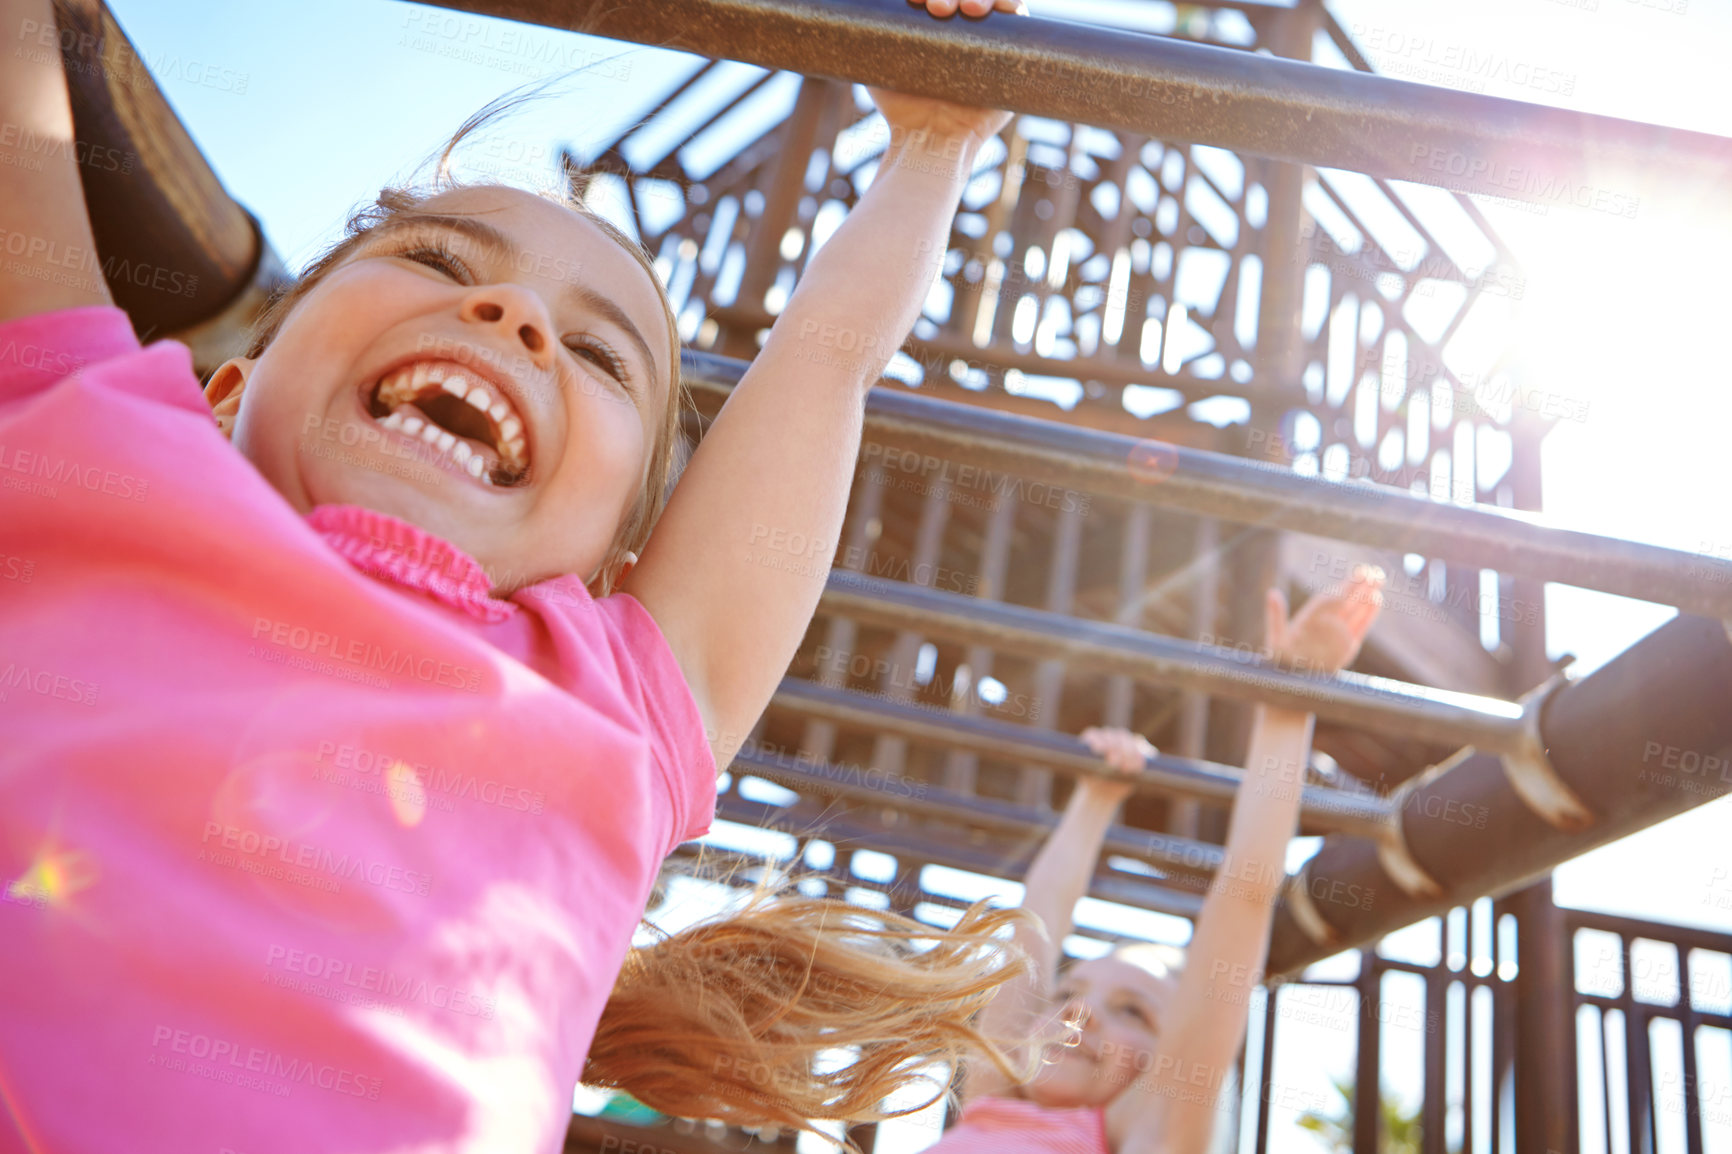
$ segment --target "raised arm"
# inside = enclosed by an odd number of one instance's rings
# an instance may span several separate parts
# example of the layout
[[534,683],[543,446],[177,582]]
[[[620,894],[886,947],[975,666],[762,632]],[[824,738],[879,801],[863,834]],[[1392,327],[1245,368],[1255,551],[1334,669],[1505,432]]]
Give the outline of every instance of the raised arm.
[[0,71],[0,121],[7,130],[0,151],[0,179],[0,322],[64,308],[113,304],[94,256],[94,243],[76,159],[70,103],[51,0],[0,0],[0,37],[10,50]]
[[718,765],[725,767],[766,705],[813,616],[836,548],[860,443],[865,395],[911,328],[948,246],[950,224],[979,147],[1007,121],[1009,115],[874,91],[889,124],[889,145],[867,192],[833,235],[811,258],[788,305],[688,465],[643,555],[621,586],[644,603],[667,637],[703,712]]
[[[1267,954],[1273,905],[1285,875],[1286,847],[1295,833],[1314,720],[1309,713],[1259,706],[1254,720],[1244,780],[1235,799],[1221,869],[1214,880],[1197,921],[1160,1048],[1147,1081],[1135,1082],[1108,1107],[1109,1131],[1118,1154],[1202,1154],[1219,1119],[1216,1098],[1244,1040],[1251,990],[1259,981]],[[1309,671],[1332,673],[1350,663],[1381,606],[1381,571],[1360,572],[1341,593],[1314,596],[1289,624],[1283,597],[1271,590],[1268,603],[1268,638],[1272,652]]]
[[[1024,879],[1025,892],[1022,908],[1038,916],[1045,933],[1019,925],[1014,939],[1035,963],[1033,972],[1003,985],[980,1016],[980,1029],[994,1040],[1028,1039],[1036,1048],[1042,1044],[1054,1006],[1051,997],[1065,938],[1071,933],[1074,908],[1088,890],[1107,831],[1121,803],[1132,791],[1131,783],[1091,777],[1080,777],[1060,822],[1034,858]],[[1145,757],[1155,752],[1145,740],[1124,730],[1088,729],[1081,737],[1115,768],[1128,775],[1141,771]],[[1010,1086],[996,1066],[986,1063],[972,1065],[963,1091],[967,1098],[1004,1093]]]

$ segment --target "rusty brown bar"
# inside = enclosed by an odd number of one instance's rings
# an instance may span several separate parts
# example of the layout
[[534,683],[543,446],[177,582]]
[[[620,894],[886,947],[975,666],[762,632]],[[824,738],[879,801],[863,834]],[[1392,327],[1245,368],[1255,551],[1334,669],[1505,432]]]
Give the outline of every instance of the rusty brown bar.
[[909,629],[1042,659],[1059,658],[1110,673],[1121,673],[1171,686],[1306,711],[1323,718],[1413,739],[1509,753],[1527,748],[1520,706],[1498,699],[1443,691],[1350,673],[1324,677],[1289,671],[1251,655],[1132,629],[849,572],[832,573],[818,611],[844,615],[856,621],[898,629]]
[[[771,706],[807,716],[1008,760],[1026,762],[1070,774],[1118,777],[1078,739],[1061,733],[954,712],[933,710],[911,703],[889,701],[860,693],[791,678],[783,680]],[[1140,779],[1145,786],[1168,794],[1228,803],[1237,796],[1244,771],[1197,759],[1158,754],[1148,760]],[[1387,824],[1391,810],[1385,799],[1308,785],[1303,794],[1302,822],[1305,829],[1373,834]]]
[[55,6],[79,152],[81,178],[102,270],[113,297],[142,335],[174,336],[211,321],[279,271],[255,219],[230,197],[163,96],[143,60],[101,0],[56,0]]
[[[1732,792],[1732,712],[1726,705],[1732,682],[1732,637],[1720,621],[1680,615],[1577,683],[1562,685],[1547,699],[1538,719],[1538,739],[1557,781],[1582,807],[1576,820],[1548,819],[1521,790],[1510,764],[1483,754],[1468,755],[1440,773],[1416,779],[1390,800],[1399,815],[1381,839],[1332,836],[1292,880],[1276,910],[1267,971],[1291,975],[1314,961],[1486,895],[1507,893],[1576,856]],[[1334,901],[1332,895],[1369,895],[1374,900]]]
[[1732,174],[1732,139],[1424,85],[1183,40],[1040,18],[931,19],[902,0],[667,0],[635,4],[606,0],[432,0],[442,7],[951,100],[1091,124],[1178,142],[1214,145],[1247,155],[1344,169],[1491,195],[1635,215],[1644,197],[1721,186]]
[[[866,436],[932,455],[941,465],[1002,470],[1006,476],[1252,524],[1446,559],[1454,563],[1584,587],[1732,620],[1732,563],[1710,557],[1546,525],[1531,516],[1497,508],[1437,502],[1383,485],[1332,482],[1257,461],[943,401],[896,386],[873,389],[867,404]],[[746,369],[746,363],[691,350],[684,354],[683,377],[694,391],[725,395]]]

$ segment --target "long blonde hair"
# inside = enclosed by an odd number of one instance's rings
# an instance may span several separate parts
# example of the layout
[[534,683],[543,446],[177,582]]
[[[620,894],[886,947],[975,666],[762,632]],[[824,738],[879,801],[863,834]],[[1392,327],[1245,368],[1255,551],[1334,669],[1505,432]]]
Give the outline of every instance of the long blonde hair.
[[[1035,1071],[1014,1066],[998,1040],[984,1037],[971,1021],[997,989],[1033,963],[1002,934],[1028,914],[975,904],[950,931],[844,902],[760,891],[742,911],[695,925],[631,953],[625,962],[590,1048],[585,1083],[624,1089],[646,1105],[670,1115],[811,1130],[810,1120],[878,1121],[915,1112],[946,1096],[949,1081],[933,1077],[932,1066],[951,1069],[971,1054],[991,1061],[1012,1081],[1026,1081]],[[925,1088],[923,1100],[890,1111],[883,1102],[894,1093]]]

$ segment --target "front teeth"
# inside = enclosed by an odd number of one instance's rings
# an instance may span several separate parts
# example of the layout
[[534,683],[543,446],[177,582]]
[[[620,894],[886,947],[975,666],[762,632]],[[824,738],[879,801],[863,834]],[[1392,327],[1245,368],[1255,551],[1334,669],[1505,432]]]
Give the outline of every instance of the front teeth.
[[460,439],[419,416],[409,416],[397,407],[411,402],[431,384],[489,416],[498,430],[499,465],[508,469],[521,469],[525,463],[526,443],[523,424],[508,400],[497,396],[454,366],[435,363],[420,363],[384,379],[374,400],[394,410],[379,422],[385,427],[417,439],[450,455],[459,467],[490,484],[493,478],[485,456]]

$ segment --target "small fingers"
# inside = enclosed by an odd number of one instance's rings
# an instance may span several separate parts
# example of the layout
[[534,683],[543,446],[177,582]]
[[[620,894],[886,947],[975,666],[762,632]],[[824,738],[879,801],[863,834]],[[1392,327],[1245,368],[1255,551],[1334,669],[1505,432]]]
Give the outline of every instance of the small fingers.
[[1155,751],[1142,737],[1121,728],[1107,728],[1091,727],[1081,732],[1080,739],[1098,756],[1102,757],[1110,767],[1125,773],[1137,773],[1143,768],[1146,757]]
[[[924,0],[924,6],[930,15],[940,18],[946,18],[954,14],[958,7],[958,0]],[[910,2],[919,5],[923,0],[910,0]]]
[[1288,606],[1285,596],[1281,590],[1271,588],[1266,595],[1266,630],[1265,643],[1271,651],[1279,651],[1284,648],[1288,634]]

